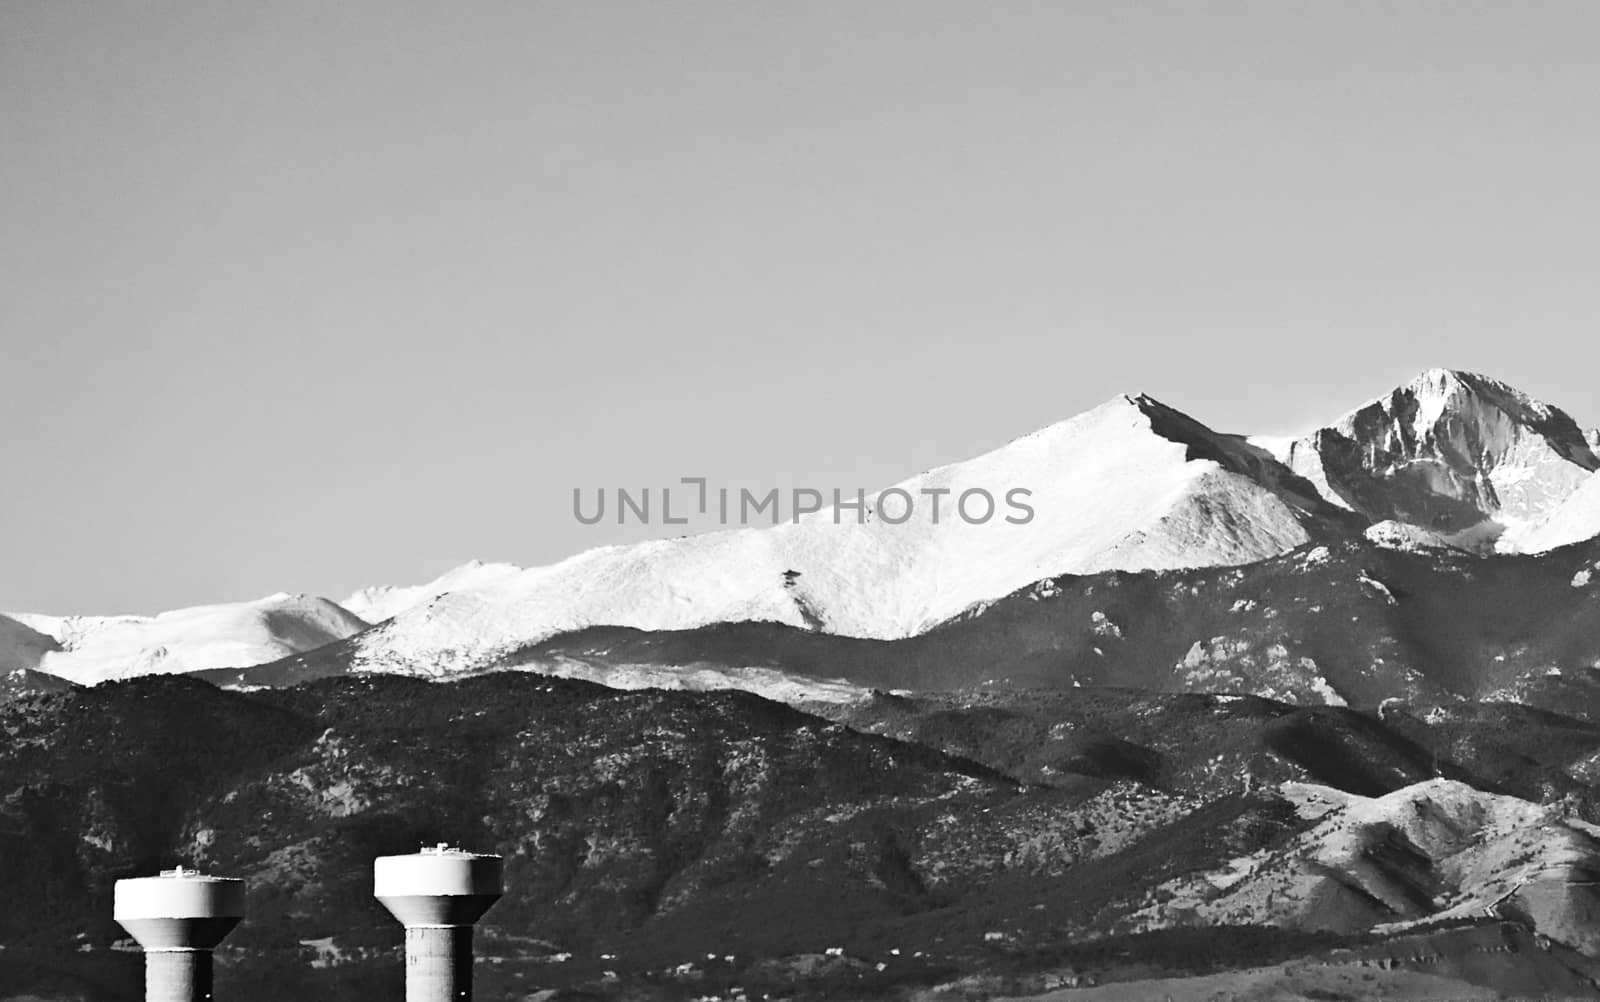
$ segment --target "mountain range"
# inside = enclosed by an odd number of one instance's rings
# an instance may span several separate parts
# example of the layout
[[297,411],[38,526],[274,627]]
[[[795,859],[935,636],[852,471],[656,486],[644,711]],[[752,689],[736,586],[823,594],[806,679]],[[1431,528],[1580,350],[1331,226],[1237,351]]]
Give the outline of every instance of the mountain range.
[[[290,595],[141,616],[0,616],[0,671],[35,670],[83,684],[155,673],[264,668],[237,680],[295,680],[344,670],[445,676],[520,665],[620,681],[618,658],[600,664],[586,639],[616,628],[656,635],[679,650],[677,665],[707,661],[702,683],[752,687],[748,669],[767,668],[914,688],[1022,677],[1040,685],[1137,682],[1117,666],[1116,643],[1090,644],[1095,662],[1004,652],[1016,639],[987,647],[997,664],[965,670],[831,670],[811,657],[798,669],[787,652],[806,640],[718,650],[700,658],[676,637],[687,631],[836,638],[839,650],[859,650],[873,642],[905,642],[884,665],[927,663],[904,652],[939,647],[975,617],[999,615],[1029,589],[1035,598],[1078,588],[1152,591],[1148,608],[1091,609],[1093,634],[1145,629],[1158,606],[1167,617],[1180,590],[1153,584],[1171,579],[1215,594],[1219,568],[1240,568],[1246,583],[1280,576],[1284,556],[1299,552],[1303,569],[1332,554],[1351,580],[1325,584],[1391,607],[1377,610],[1406,643],[1364,620],[1361,642],[1338,656],[1296,652],[1332,620],[1314,613],[1272,643],[1252,642],[1289,680],[1263,693],[1326,701],[1417,695],[1431,666],[1394,648],[1440,646],[1418,631],[1416,604],[1358,565],[1394,565],[1391,553],[1413,554],[1406,575],[1425,565],[1436,578],[1423,591],[1467,595],[1489,590],[1441,584],[1535,576],[1585,580],[1598,569],[1563,550],[1540,572],[1513,558],[1580,545],[1600,533],[1600,433],[1585,431],[1566,413],[1483,375],[1435,369],[1304,436],[1274,439],[1221,433],[1145,395],[1123,396],[978,457],[928,471],[894,486],[917,499],[948,491],[942,520],[924,503],[903,522],[831,508],[778,524],[589,550],[555,565],[528,569],[472,562],[420,586],[366,588],[341,601]],[[1178,658],[1164,650],[1155,665],[1202,667],[1233,658],[1242,611],[1191,617]],[[997,496],[1017,487],[1028,489],[1031,520],[972,522],[951,515],[949,500],[972,488]],[[1483,656],[1511,662],[1506,685],[1528,672],[1590,666],[1600,650],[1565,648],[1557,660],[1523,657],[1509,635]],[[1329,659],[1350,661],[1358,647],[1377,660],[1337,668],[1336,675],[1387,664],[1395,685],[1313,682]],[[1465,696],[1482,693],[1476,685],[1432,687]],[[1076,643],[1069,630],[1052,643],[1057,654]],[[1529,607],[1528,633],[1545,610]],[[1295,584],[1303,598],[1325,585]]]
[[28,904],[0,915],[0,1002],[133,1002],[139,957],[108,916],[114,880],[181,862],[245,879],[251,915],[218,954],[218,998],[399,997],[401,933],[370,896],[370,858],[447,838],[504,854],[508,894],[480,925],[478,977],[483,996],[531,1002],[675,1002],[771,998],[954,1002],[1043,995],[1057,1002],[1129,999],[1600,998],[1600,434],[1486,376],[1434,370],[1308,434],[1284,439],[1225,434],[1144,395],[1124,396],[978,457],[900,482],[909,497],[1028,488],[1033,519],[975,523],[919,505],[903,524],[876,510],[590,551],[541,569],[473,561],[423,585],[367,587],[342,600],[287,594],[145,616],[0,615],[0,897]]

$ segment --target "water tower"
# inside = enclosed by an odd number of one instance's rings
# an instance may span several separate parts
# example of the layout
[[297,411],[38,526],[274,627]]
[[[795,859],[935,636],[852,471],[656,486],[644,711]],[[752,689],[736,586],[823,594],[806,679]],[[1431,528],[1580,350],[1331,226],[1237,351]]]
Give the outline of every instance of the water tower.
[[213,997],[213,950],[244,917],[245,893],[242,879],[208,876],[180,866],[156,876],[118,880],[114,887],[114,918],[143,948],[145,959],[146,1002],[209,1002]]
[[502,859],[499,855],[478,854],[440,843],[410,855],[377,857],[374,867],[375,896],[405,927],[406,973],[406,1002],[468,1002],[472,997],[472,926],[502,895]]

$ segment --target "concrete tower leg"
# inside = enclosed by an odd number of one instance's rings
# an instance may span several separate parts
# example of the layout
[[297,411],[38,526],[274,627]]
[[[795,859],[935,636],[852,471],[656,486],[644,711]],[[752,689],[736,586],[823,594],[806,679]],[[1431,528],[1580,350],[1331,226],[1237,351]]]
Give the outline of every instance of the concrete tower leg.
[[405,932],[406,966],[406,1002],[468,1002],[472,997],[473,927],[469,925],[409,927]]
[[211,950],[159,950],[145,953],[145,1002],[211,1002],[213,995],[213,955]]

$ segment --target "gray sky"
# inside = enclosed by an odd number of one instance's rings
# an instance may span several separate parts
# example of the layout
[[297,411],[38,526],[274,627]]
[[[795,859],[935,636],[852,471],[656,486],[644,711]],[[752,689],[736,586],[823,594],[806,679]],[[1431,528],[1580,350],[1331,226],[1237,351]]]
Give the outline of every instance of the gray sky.
[[286,590],[340,595],[361,584],[418,582],[473,556],[529,564],[664,530],[577,525],[570,512],[572,487],[661,485],[697,473],[729,485],[870,488],[988,449],[1124,391],[1146,391],[1224,431],[1286,432],[1314,425],[1434,365],[1473,369],[1504,379],[1593,423],[1600,255],[1599,5],[1588,3],[942,3],[929,0],[779,3],[141,3],[0,0],[0,416],[7,433],[0,608],[89,612],[144,611]]

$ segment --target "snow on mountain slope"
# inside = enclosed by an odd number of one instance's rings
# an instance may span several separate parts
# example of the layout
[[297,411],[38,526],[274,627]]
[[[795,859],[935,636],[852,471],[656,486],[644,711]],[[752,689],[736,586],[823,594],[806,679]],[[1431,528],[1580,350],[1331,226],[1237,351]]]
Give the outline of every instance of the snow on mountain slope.
[[60,648],[43,653],[37,668],[75,682],[90,684],[141,675],[178,673],[201,669],[262,664],[351,636],[369,624],[329,600],[310,596],[279,594],[253,601],[187,608],[152,616],[58,617],[25,613],[11,613],[10,618],[53,640]]
[[611,664],[583,658],[560,657],[519,663],[516,670],[557,677],[579,679],[622,690],[654,689],[692,691],[740,690],[792,705],[865,703],[873,698],[873,690],[841,680],[821,680],[761,667],[734,667],[712,664],[678,665],[638,664]]
[[1530,920],[1541,933],[1592,956],[1600,952],[1600,935],[1590,918],[1600,904],[1594,875],[1600,864],[1600,829],[1564,814],[1559,805],[1541,805],[1510,796],[1487,793],[1457,781],[1433,778],[1372,799],[1313,784],[1285,783],[1282,793],[1313,826],[1288,843],[1241,857],[1210,873],[1186,875],[1171,882],[1159,899],[1170,902],[1145,916],[1151,924],[1162,924],[1162,916],[1188,910],[1206,921],[1256,923],[1347,931],[1377,927],[1392,932],[1447,918],[1476,918],[1516,913]]
[[1324,498],[1376,521],[1393,520],[1425,529],[1461,545],[1487,550],[1504,529],[1516,530],[1549,517],[1600,465],[1600,460],[1573,418],[1500,382],[1476,374],[1435,369],[1289,445],[1278,457],[1316,487]]
[[339,605],[369,623],[380,623],[409,608],[432,600],[450,591],[492,584],[518,573],[524,569],[505,563],[490,563],[474,560],[450,570],[428,583],[414,586],[373,586],[356,591]]
[[1420,552],[1430,550],[1456,550],[1462,548],[1449,537],[1416,526],[1394,520],[1383,520],[1368,527],[1362,534],[1370,541],[1384,547],[1412,552]]
[[1600,534],[1600,472],[1593,474],[1543,520],[1527,527],[1509,530],[1503,538],[1502,548],[1517,552],[1535,554],[1592,538]]
[[[1467,373],[1433,370],[1306,437],[1253,439],[1222,434],[1146,396],[1121,397],[974,459],[936,469],[897,484],[887,512],[823,509],[796,522],[591,550],[552,566],[527,569],[473,561],[420,586],[363,588],[341,607],[322,599],[270,599],[141,617],[56,617],[13,614],[12,657],[87,682],[144,673],[254,666],[348,639],[315,664],[290,665],[283,677],[358,669],[444,674],[483,667],[553,635],[599,625],[675,631],[724,622],[768,622],[850,637],[897,638],[915,635],[968,610],[1057,575],[1238,565],[1264,560],[1311,541],[1329,543],[1362,534],[1386,547],[1417,552],[1538,552],[1600,534],[1600,478],[1593,440],[1565,414],[1493,380]],[[973,488],[994,499],[993,517],[977,525],[958,515],[957,500]],[[1019,489],[1032,518],[1012,525],[1008,492]],[[43,651],[24,627],[53,638],[61,651]],[[903,523],[891,520],[909,502],[913,512]]]
[[[553,634],[598,624],[654,629],[687,628],[721,621],[764,620],[861,637],[893,638],[915,634],[979,602],[1059,573],[1246,563],[1286,551],[1307,541],[1331,508],[1262,450],[1215,432],[1147,397],[1123,397],[966,462],[939,468],[895,485],[916,499],[910,519],[894,525],[870,509],[861,525],[853,511],[829,509],[790,523],[592,550],[552,566],[535,568],[450,592],[358,638],[357,667],[435,673],[470,668]],[[955,503],[964,490],[985,489],[998,502],[995,517],[978,525],[956,516]],[[1005,496],[1013,488],[1027,488],[1034,517],[1025,524],[1008,524]],[[925,491],[947,490],[937,521]],[[898,516],[905,505],[891,499],[888,514]]]
[[53,638],[12,617],[0,615],[0,674],[21,670],[36,669],[47,653],[59,649],[59,643]]

